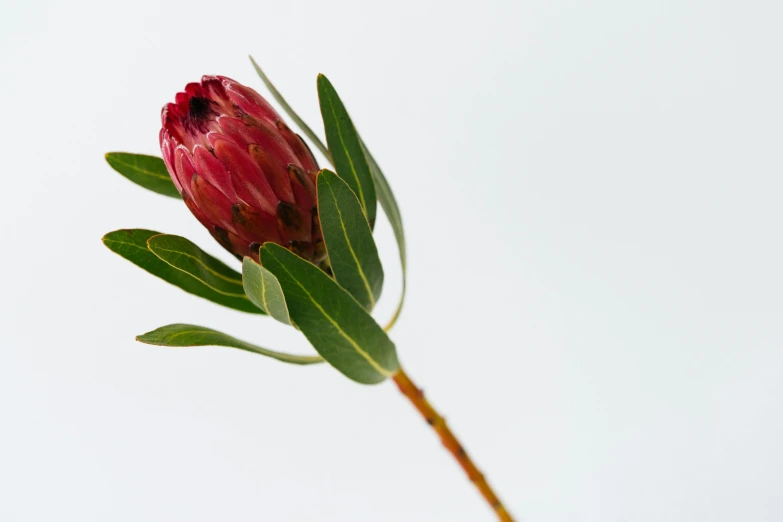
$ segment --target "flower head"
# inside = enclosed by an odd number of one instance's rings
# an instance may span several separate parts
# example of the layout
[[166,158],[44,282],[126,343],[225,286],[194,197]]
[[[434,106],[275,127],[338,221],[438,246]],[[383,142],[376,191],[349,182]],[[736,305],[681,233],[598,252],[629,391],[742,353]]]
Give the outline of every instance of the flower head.
[[203,76],[200,83],[191,83],[163,108],[160,144],[164,161],[174,183],[191,212],[225,248],[238,257],[249,256],[258,260],[258,247],[265,242],[273,242],[287,247],[303,257],[319,264],[326,258],[316,207],[315,177],[319,166],[303,139],[288,128],[274,109],[255,91],[223,76]]

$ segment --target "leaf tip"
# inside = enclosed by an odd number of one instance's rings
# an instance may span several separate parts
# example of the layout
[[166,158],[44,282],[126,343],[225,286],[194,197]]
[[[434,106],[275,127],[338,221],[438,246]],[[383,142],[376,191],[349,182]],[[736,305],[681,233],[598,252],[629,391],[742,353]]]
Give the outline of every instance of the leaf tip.
[[127,232],[126,229],[119,229],[117,230],[111,231],[103,235],[101,238],[102,243],[105,244],[111,241],[115,238],[111,237],[122,232]]
[[145,242],[147,246],[150,250],[152,250],[151,246],[151,242],[156,239],[160,238],[164,236],[168,235],[163,233],[158,233],[149,237]]
[[279,249],[286,250],[285,248],[271,241],[267,241],[262,244],[259,250],[259,254],[262,262],[259,264],[264,265],[262,256],[265,252],[269,255],[275,255],[274,252]]
[[115,152],[106,152],[104,155],[104,159],[113,169],[117,170],[112,162],[116,162],[117,160],[117,155],[121,153]]
[[247,266],[252,265],[252,263],[256,263],[256,261],[255,260],[248,256],[244,256],[242,260],[242,264],[243,268]]
[[325,89],[330,87],[331,85],[330,81],[328,79],[323,73],[319,73],[317,77],[317,84],[319,88]]
[[158,339],[158,342],[155,341],[155,337],[150,335],[156,331],[152,331],[146,333],[135,336],[134,340],[143,344],[151,345],[164,346]]

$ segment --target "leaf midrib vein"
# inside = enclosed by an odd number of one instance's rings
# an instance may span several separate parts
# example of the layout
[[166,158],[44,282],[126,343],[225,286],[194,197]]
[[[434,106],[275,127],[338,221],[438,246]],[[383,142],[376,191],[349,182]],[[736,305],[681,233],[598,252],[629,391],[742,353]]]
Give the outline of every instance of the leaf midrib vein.
[[156,178],[162,180],[171,181],[170,176],[164,176],[155,172],[142,168],[134,164],[126,162],[116,157],[111,158],[116,162],[122,165],[130,168],[141,174]]
[[367,292],[371,307],[374,307],[376,303],[375,298],[368,280],[361,264],[358,258],[347,234],[347,229],[338,203],[330,182],[326,179],[336,210],[346,244],[357,267],[361,279]]
[[330,108],[335,122],[335,128],[337,132],[340,143],[350,166],[354,178],[355,178],[364,213],[367,214],[367,204],[363,192],[363,188],[354,164],[350,155],[347,151],[347,147],[343,138],[342,132],[340,128],[340,121],[334,108],[334,103],[330,92],[329,99]]
[[[166,264],[174,269],[186,274],[202,284],[208,288],[222,295],[229,297],[241,298],[249,301],[249,299],[245,293],[240,294],[221,290],[213,286],[203,279],[199,278],[194,274],[169,263],[164,260],[161,260]],[[175,251],[169,251],[172,252],[179,252]]]
[[[178,347],[217,346],[231,347],[233,348],[246,349],[275,358],[278,358],[289,361],[306,362],[321,362],[323,359],[319,356],[310,356],[290,354],[260,347],[225,334],[223,334],[228,341],[235,344],[222,344],[211,342],[201,345],[179,345],[163,344],[163,346]],[[195,330],[186,330],[166,335],[166,337],[158,342],[165,343],[175,338],[183,335],[194,334],[204,336],[219,334],[215,331]]]
[[155,253],[154,249],[166,252],[178,254],[191,259],[199,265],[215,276],[232,284],[241,286],[243,284],[235,278],[223,275],[210,267],[201,259],[198,257],[183,251],[164,248],[164,247],[157,246],[155,247],[149,247],[152,252]]
[[294,283],[306,294],[309,299],[317,308],[321,313],[353,347],[376,371],[387,377],[394,374],[382,366],[357,344],[355,340],[346,333],[339,325],[321,306],[310,293],[305,286],[300,283],[299,281],[275,255],[282,269],[289,275]]

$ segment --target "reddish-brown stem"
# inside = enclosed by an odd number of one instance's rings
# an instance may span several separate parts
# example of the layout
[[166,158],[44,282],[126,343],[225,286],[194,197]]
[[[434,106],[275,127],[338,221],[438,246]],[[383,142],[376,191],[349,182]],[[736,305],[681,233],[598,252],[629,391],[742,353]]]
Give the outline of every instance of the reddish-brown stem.
[[437,434],[446,448],[454,457],[466,473],[470,481],[474,483],[476,487],[489,504],[501,522],[513,522],[513,519],[488,483],[486,479],[473,462],[468,454],[447,425],[445,420],[431,405],[424,396],[423,391],[414,384],[401,368],[392,378],[400,390],[411,402]]

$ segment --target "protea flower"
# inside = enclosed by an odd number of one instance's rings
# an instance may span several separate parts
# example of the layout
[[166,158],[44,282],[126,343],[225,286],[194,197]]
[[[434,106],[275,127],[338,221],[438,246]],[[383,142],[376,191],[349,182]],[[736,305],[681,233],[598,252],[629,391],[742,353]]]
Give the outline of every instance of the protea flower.
[[200,83],[191,83],[163,108],[160,141],[163,158],[172,179],[189,209],[221,245],[238,257],[249,256],[258,260],[258,247],[267,240],[284,246],[318,265],[325,259],[325,253],[316,207],[315,176],[319,168],[306,143],[285,124],[275,110],[255,91],[223,76],[203,76]]

